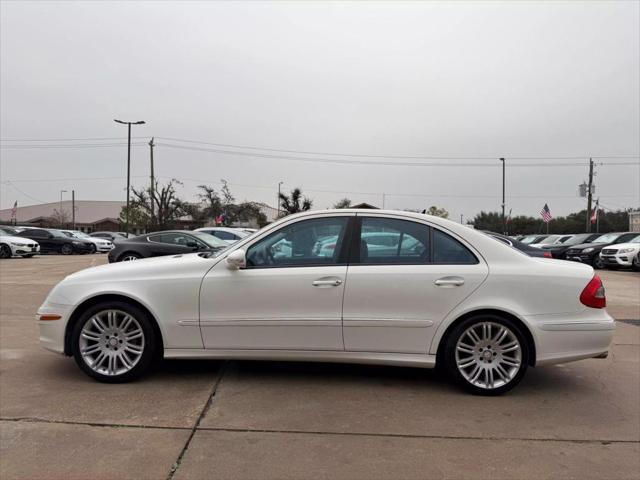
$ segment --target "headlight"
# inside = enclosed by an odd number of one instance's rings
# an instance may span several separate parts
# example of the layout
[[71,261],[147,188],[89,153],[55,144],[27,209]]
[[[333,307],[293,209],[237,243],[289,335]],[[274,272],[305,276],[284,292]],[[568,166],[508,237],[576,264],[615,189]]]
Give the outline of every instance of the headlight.
[[587,248],[583,250],[582,249],[582,253],[589,253],[595,250],[594,249],[593,247],[592,247],[588,247],[590,248]]
[[635,249],[633,248],[624,248],[619,250],[618,249],[618,253],[631,253],[635,251]]

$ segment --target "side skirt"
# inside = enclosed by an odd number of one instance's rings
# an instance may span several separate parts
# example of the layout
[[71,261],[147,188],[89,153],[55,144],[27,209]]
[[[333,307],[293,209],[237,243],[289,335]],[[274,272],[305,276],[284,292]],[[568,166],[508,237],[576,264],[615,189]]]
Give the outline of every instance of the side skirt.
[[396,353],[327,351],[265,350],[228,350],[206,349],[164,349],[164,358],[169,359],[225,359],[248,360],[295,361],[370,364],[405,366],[424,368],[435,368],[436,355],[420,354],[400,354]]

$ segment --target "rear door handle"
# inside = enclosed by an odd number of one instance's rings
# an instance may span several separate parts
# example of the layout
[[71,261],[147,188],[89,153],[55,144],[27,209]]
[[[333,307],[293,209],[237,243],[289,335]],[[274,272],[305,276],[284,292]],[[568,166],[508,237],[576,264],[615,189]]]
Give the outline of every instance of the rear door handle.
[[312,282],[313,287],[314,286],[338,286],[342,284],[342,280],[338,279],[332,279],[328,280],[316,280]]
[[460,286],[464,284],[464,279],[460,277],[444,277],[434,281],[435,286],[446,287],[455,287]]

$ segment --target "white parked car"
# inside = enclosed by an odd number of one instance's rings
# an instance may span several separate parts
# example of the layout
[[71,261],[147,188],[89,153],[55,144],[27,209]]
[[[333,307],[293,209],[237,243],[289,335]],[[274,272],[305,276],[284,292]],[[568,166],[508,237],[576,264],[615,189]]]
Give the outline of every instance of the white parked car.
[[40,253],[40,246],[38,242],[27,238],[11,235],[7,235],[0,231],[0,258],[10,258],[13,256],[21,256],[25,258],[29,258]]
[[114,248],[114,244],[110,240],[98,237],[93,237],[85,233],[80,231],[70,230],[61,230],[64,234],[70,237],[75,238],[93,243],[95,248],[92,253],[98,252],[103,253],[109,252]]
[[531,248],[532,247],[540,248],[544,246],[555,245],[561,244],[572,237],[574,235],[550,235],[541,241],[537,243],[530,244]]
[[216,237],[224,241],[229,244],[232,244],[246,237],[251,235],[251,233],[242,228],[220,227],[204,227],[195,230],[206,233]]
[[[607,355],[615,324],[606,311],[603,285],[590,266],[531,257],[484,234],[448,220],[410,212],[341,209],[289,215],[217,254],[196,253],[117,263],[82,270],[65,278],[52,290],[37,313],[42,345],[53,351],[73,356],[82,371],[103,382],[129,381],[143,374],[157,357],[251,359],[371,363],[425,367],[444,366],[451,376],[474,394],[499,394],[517,385],[529,367]],[[394,232],[402,238],[395,249],[383,248],[372,242],[377,233]],[[332,255],[313,251],[319,239],[337,236]]]
[[604,247],[599,254],[604,267],[614,268],[619,267],[632,267],[635,269],[640,270],[640,265],[638,255],[640,252],[640,234],[627,243],[615,244]]

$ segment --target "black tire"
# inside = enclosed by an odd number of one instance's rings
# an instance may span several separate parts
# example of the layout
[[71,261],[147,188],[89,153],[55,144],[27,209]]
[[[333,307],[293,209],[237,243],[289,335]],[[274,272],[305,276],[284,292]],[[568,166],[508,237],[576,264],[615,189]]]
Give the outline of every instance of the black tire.
[[[84,373],[98,381],[105,383],[123,383],[133,381],[149,371],[158,352],[159,342],[152,324],[153,320],[149,318],[148,314],[135,305],[122,301],[108,301],[94,305],[86,310],[74,326],[72,334],[72,353],[77,364]],[[129,370],[122,374],[106,375],[92,369],[83,357],[80,348],[80,335],[85,324],[97,314],[106,310],[115,310],[123,312],[135,318],[141,327],[144,337],[144,345],[142,353],[136,364]]]
[[[445,342],[443,358],[448,376],[464,389],[472,394],[488,396],[494,396],[503,394],[515,387],[523,378],[528,367],[530,350],[528,342],[518,325],[509,319],[494,315],[481,315],[468,318],[456,325],[447,337]],[[488,322],[507,328],[519,342],[520,350],[520,358],[519,365],[511,378],[505,383],[495,388],[481,387],[474,384],[467,380],[458,367],[456,359],[456,347],[459,341],[472,326],[482,324]],[[478,353],[478,358],[482,356]]]
[[0,258],[4,259],[11,258],[12,256],[12,251],[9,245],[3,243],[1,244],[0,245]]
[[90,248],[90,249],[89,253],[91,254],[95,254],[97,252],[97,248],[95,244],[92,244]]
[[599,255],[600,254],[596,254],[593,258],[592,261],[592,265],[594,269],[601,269],[605,268],[605,266],[602,260]]
[[63,255],[72,255],[74,251],[72,244],[66,243],[60,247],[60,253]]
[[[118,257],[117,262],[137,260],[142,258],[142,256],[135,252],[129,251],[130,252],[125,252]],[[124,260],[127,259],[129,260]]]
[[636,255],[633,260],[632,263],[632,269],[635,271],[640,271],[640,255]]

